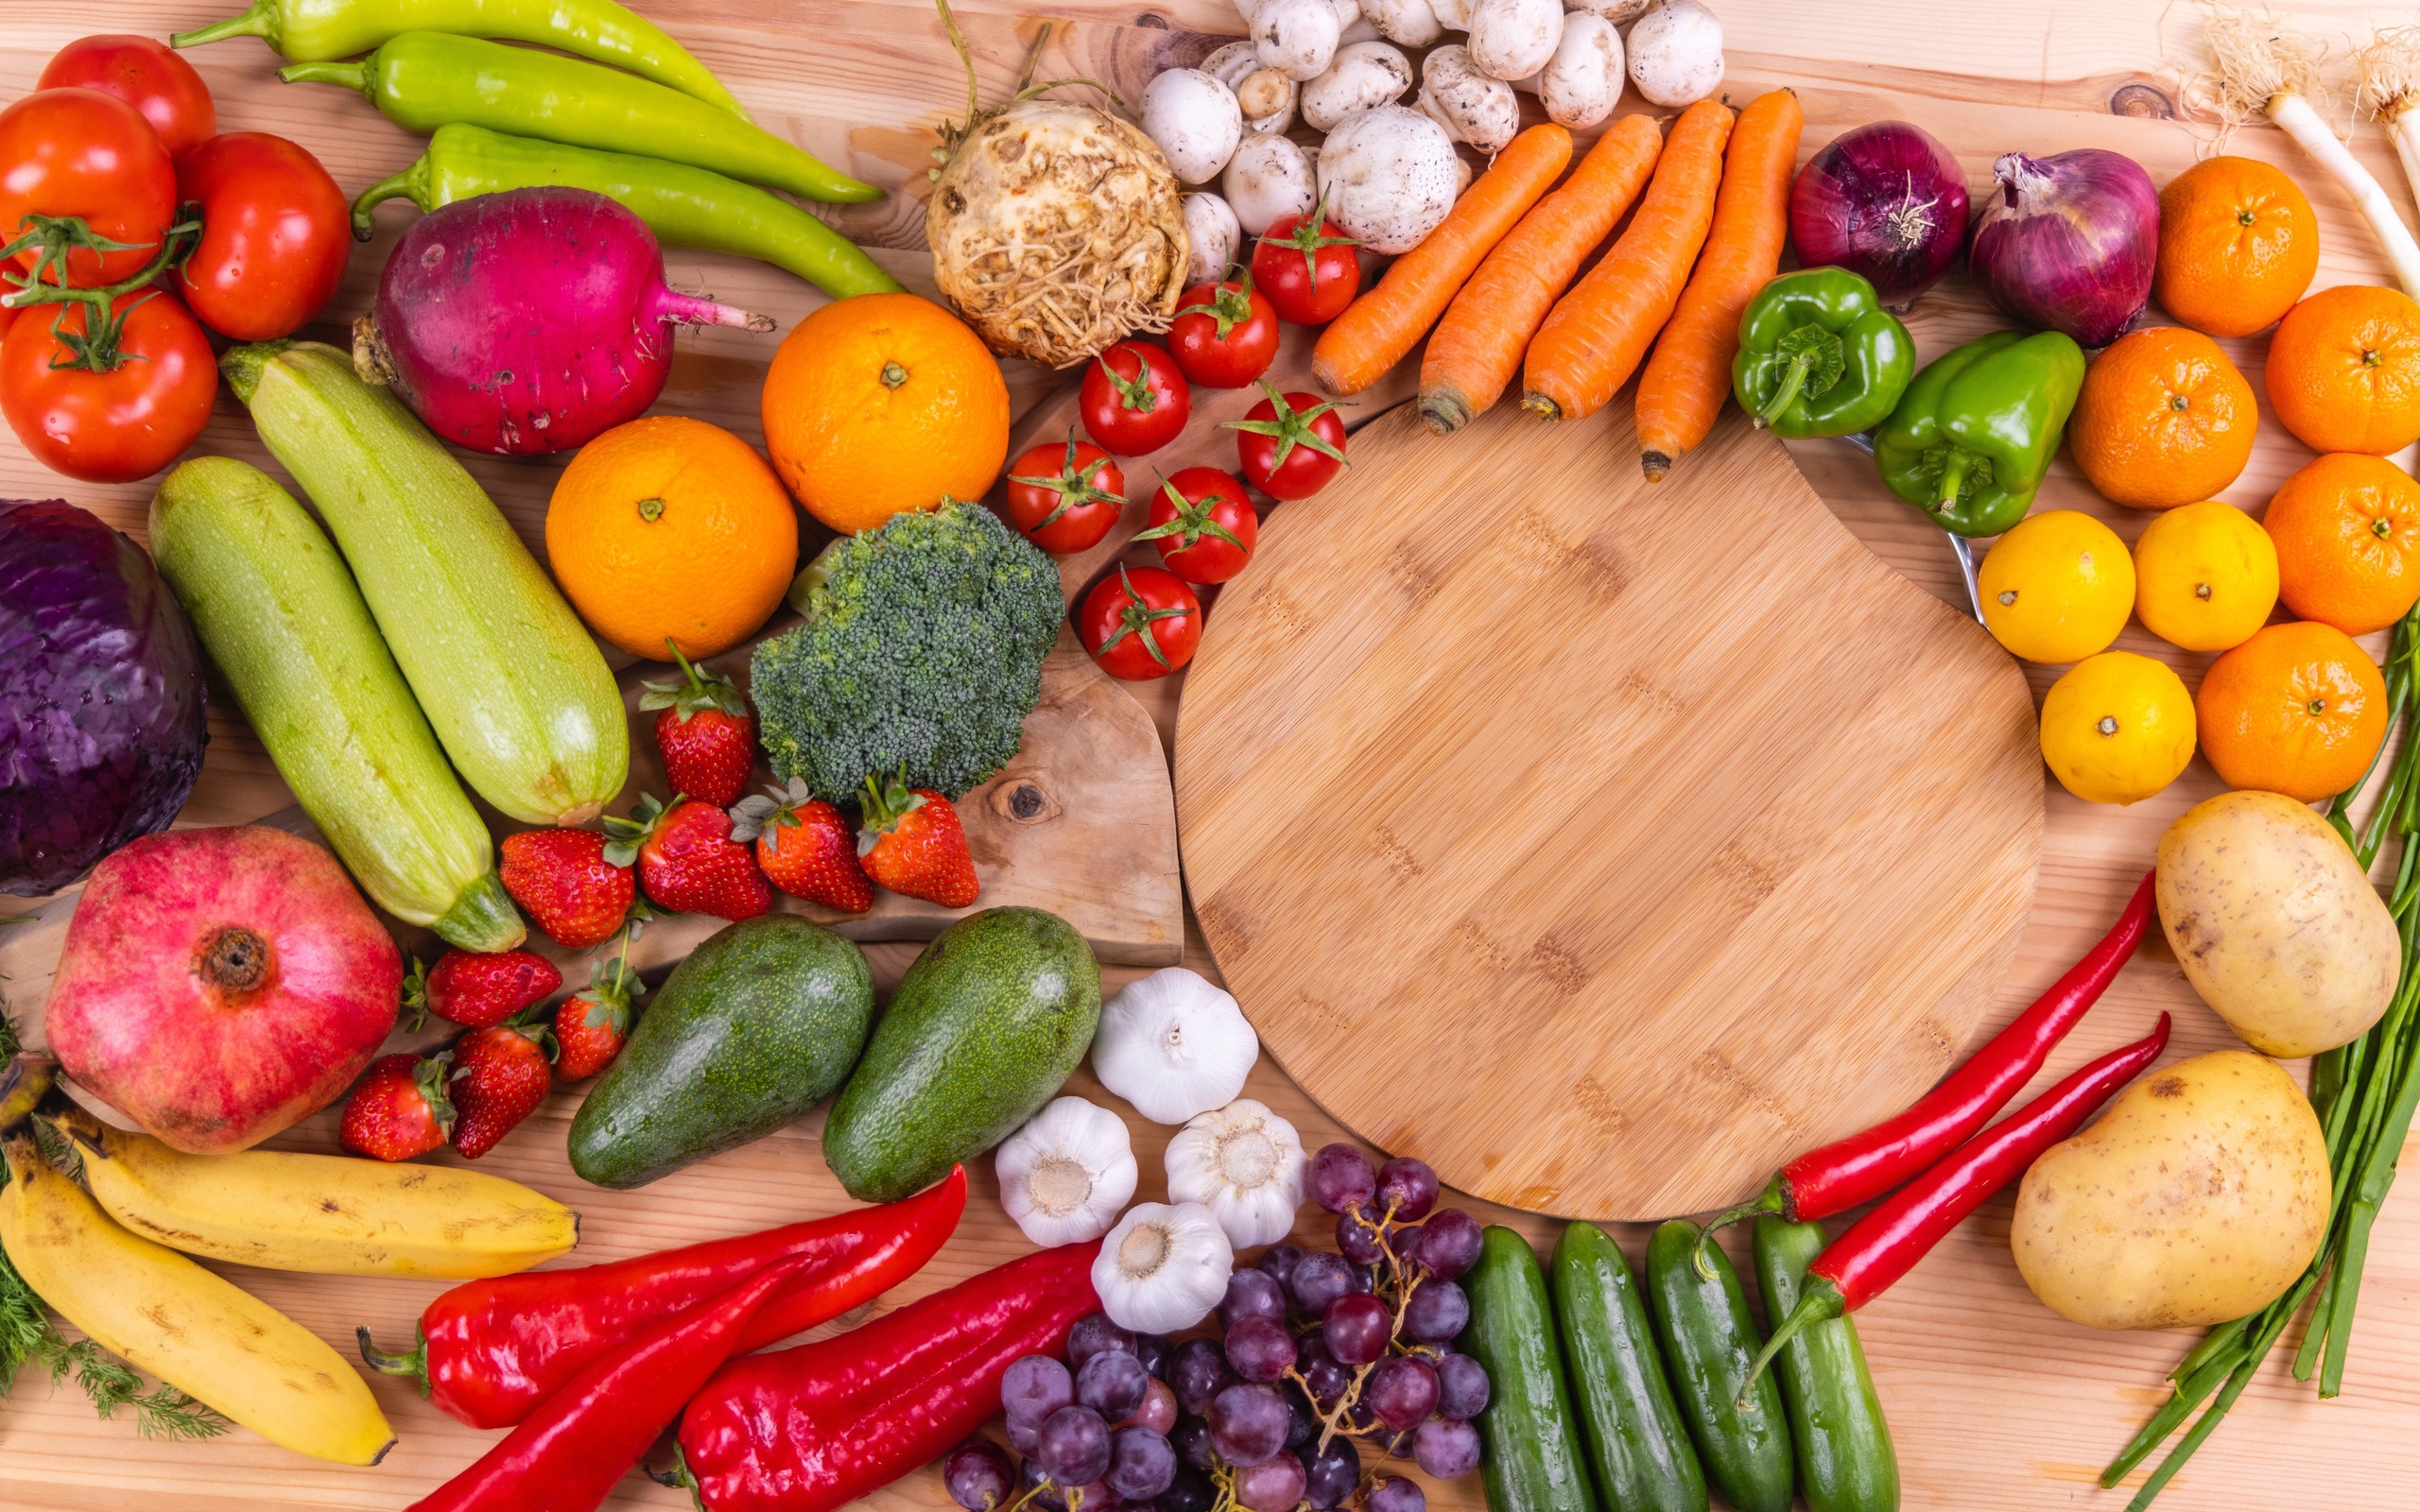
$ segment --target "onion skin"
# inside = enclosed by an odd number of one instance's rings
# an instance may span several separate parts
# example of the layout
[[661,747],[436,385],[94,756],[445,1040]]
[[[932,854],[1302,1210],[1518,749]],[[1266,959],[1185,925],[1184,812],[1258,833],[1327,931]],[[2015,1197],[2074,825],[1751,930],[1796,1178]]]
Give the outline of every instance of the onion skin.
[[2035,159],[2017,153],[2003,154],[1995,163],[1996,188],[1977,220],[1968,254],[1977,284],[1999,309],[2027,327],[2063,332],[2089,350],[2106,345],[2126,330],[2146,307],[2152,288],[2158,238],[2158,194],[2146,171],[2130,158],[2105,149],[2083,148]]
[[1962,171],[1955,156],[1934,137],[1909,122],[1884,121],[1855,128],[1821,148],[1800,172],[1790,192],[1790,233],[1804,266],[1840,266],[1871,281],[1886,304],[1902,309],[1936,283],[1955,261],[1964,241],[1970,203]]

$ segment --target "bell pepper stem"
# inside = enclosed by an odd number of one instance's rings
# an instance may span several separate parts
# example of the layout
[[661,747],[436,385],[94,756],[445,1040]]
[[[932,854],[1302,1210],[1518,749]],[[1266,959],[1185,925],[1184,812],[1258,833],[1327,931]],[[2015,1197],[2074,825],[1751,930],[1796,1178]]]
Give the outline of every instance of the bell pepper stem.
[[1776,1354],[1802,1331],[1820,1323],[1842,1317],[1847,1310],[1843,1295],[1830,1279],[1809,1274],[1798,1303],[1775,1330],[1750,1366],[1734,1406],[1737,1410],[1745,1412],[1751,1407],[1748,1392]]
[[365,61],[315,60],[288,65],[278,72],[283,82],[319,82],[337,85],[369,95],[371,89],[370,65]]
[[404,170],[369,187],[353,201],[350,215],[353,237],[359,242],[370,242],[374,236],[374,207],[393,198],[407,198],[425,209],[426,181],[429,170],[429,156],[424,153]]
[[1952,450],[1944,462],[1936,511],[1945,510],[1958,503],[1962,485],[1968,468],[1965,453]]
[[184,32],[173,34],[169,40],[171,47],[181,49],[201,45],[237,36],[269,36],[282,0],[255,0],[243,13]]
[[427,1342],[424,1333],[416,1332],[416,1347],[407,1353],[389,1353],[376,1349],[368,1326],[359,1326],[356,1330],[357,1348],[365,1363],[375,1370],[386,1374],[408,1377],[416,1381],[424,1399],[430,1395],[431,1387],[427,1366]]
[[1766,428],[1794,403],[1800,395],[1814,360],[1811,353],[1800,353],[1790,359],[1780,386],[1770,400],[1754,416],[1754,425],[1757,430]]
[[1705,1257],[1705,1251],[1718,1230],[1748,1218],[1770,1214],[1791,1218],[1784,1177],[1777,1172],[1756,1197],[1723,1211],[1704,1226],[1692,1251],[1692,1263],[1700,1278],[1708,1280],[1716,1280],[1716,1272]]

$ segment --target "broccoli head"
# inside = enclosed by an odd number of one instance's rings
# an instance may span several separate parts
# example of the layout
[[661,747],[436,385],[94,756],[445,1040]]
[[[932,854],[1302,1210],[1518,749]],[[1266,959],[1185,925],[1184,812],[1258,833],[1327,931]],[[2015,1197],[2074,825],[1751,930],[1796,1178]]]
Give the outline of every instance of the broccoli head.
[[833,542],[809,567],[791,597],[804,623],[759,644],[752,659],[752,680],[764,748],[779,776],[802,779],[816,796],[838,802],[859,793],[867,777],[906,775],[907,783],[958,797],[997,772],[1019,747],[1023,721],[1039,698],[1042,662],[1056,641],[1063,611],[1059,574],[1051,558],[980,506],[951,503],[935,511],[899,513],[878,529]]

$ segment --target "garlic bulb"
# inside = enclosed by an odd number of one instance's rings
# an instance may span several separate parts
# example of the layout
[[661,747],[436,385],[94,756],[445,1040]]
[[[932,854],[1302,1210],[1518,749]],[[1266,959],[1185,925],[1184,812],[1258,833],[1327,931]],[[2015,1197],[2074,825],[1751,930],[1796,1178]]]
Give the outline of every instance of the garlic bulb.
[[1210,1211],[1197,1203],[1141,1203],[1130,1210],[1106,1237],[1091,1276],[1106,1314],[1120,1327],[1138,1332],[1172,1333],[1201,1323],[1224,1297],[1234,1263],[1233,1246]]
[[1052,1101],[999,1146],[994,1160],[1003,1207],[1029,1240],[1046,1247],[1091,1240],[1106,1233],[1136,1189],[1139,1169],[1122,1119],[1079,1097],[1063,1096]]
[[1274,1243],[1289,1232],[1304,1197],[1307,1160],[1293,1125],[1255,1100],[1239,1099],[1219,1109],[1193,1118],[1169,1143],[1165,1159],[1171,1199],[1206,1206],[1236,1249]]
[[1104,1005],[1092,1048],[1093,1065],[1103,1085],[1156,1124],[1176,1125],[1229,1103],[1239,1094],[1258,1054],[1258,1040],[1233,997],[1186,968],[1167,968],[1133,982]]

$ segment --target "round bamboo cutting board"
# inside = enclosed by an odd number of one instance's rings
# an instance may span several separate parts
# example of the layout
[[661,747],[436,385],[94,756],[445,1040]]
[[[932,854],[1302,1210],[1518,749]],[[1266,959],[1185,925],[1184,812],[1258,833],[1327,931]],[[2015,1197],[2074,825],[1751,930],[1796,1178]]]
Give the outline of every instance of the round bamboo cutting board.
[[1703,1210],[1749,1195],[1789,1155],[1903,1108],[1945,1070],[1979,1022],[2027,919],[2045,822],[2032,706],[2022,675],[1977,626],[1892,571],[1834,519],[1776,442],[1734,415],[1661,486],[1640,481],[1626,404],[1582,422],[1547,426],[1506,404],[1454,438],[1431,438],[1407,404],[1359,434],[1350,472],[1318,498],[1271,515],[1252,570],[1221,593],[1184,693],[1175,750],[1181,850],[1194,906],[1222,974],[1277,1059],[1313,1099],[1381,1148],[1427,1160],[1449,1186],[1530,1211],[1626,1221]]

